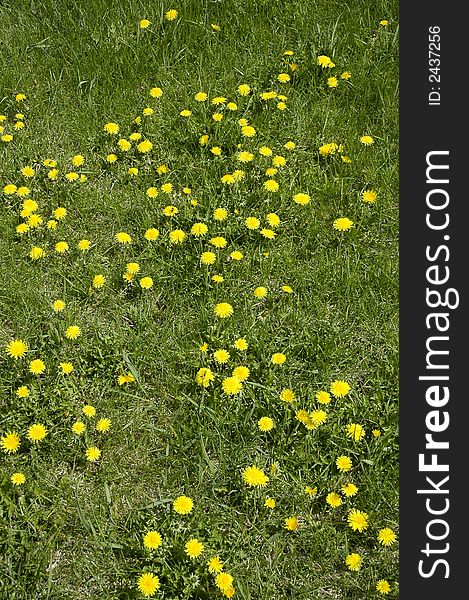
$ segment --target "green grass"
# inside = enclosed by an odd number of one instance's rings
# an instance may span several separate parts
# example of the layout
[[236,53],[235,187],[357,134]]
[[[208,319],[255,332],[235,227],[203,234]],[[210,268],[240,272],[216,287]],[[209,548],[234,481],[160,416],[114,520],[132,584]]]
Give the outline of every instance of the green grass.
[[[397,528],[398,276],[398,43],[397,2],[362,0],[347,4],[335,1],[180,1],[173,5],[134,0],[76,2],[11,0],[0,4],[2,81],[0,91],[0,114],[8,115],[4,133],[10,130],[16,112],[24,113],[26,127],[9,143],[0,142],[0,185],[25,185],[20,168],[33,164],[38,174],[27,183],[46,223],[55,207],[64,205],[69,213],[53,232],[43,226],[19,237],[21,197],[3,195],[0,217],[0,348],[16,337],[27,341],[31,352],[18,362],[0,352],[0,435],[16,429],[23,439],[18,453],[0,455],[0,599],[140,599],[135,582],[143,570],[152,570],[162,579],[158,596],[169,600],[221,598],[205,565],[212,552],[223,557],[240,599],[365,599],[378,597],[376,581],[389,579],[392,599],[398,596],[396,545],[385,549],[375,541],[379,528]],[[139,129],[155,146],[148,156],[132,151],[110,166],[104,159],[116,143],[102,131],[106,121],[119,122],[123,137]],[[70,432],[86,401],[113,422],[110,433],[75,436]],[[215,110],[192,100],[198,90],[235,99],[240,107],[217,126],[210,117]],[[269,161],[256,153],[262,143],[288,159],[275,177],[281,190],[270,195],[261,188]],[[270,211],[282,219],[274,241],[247,230],[243,223],[250,214],[264,220]],[[240,395],[226,397],[221,391],[221,379],[242,363],[252,372]],[[349,396],[319,407],[314,396],[336,379],[350,382]],[[264,490],[250,490],[242,482],[241,471],[253,463],[266,470],[271,480]],[[152,291],[123,283],[122,274],[131,260],[155,280]],[[212,267],[201,267],[199,257],[213,235],[223,235],[229,242]],[[359,486],[358,494],[333,510],[324,499],[348,480]],[[296,409],[328,411],[327,423],[310,432],[295,417]],[[86,183],[70,183],[62,179],[74,154],[85,155]],[[363,533],[353,532],[345,520],[351,506],[369,513],[369,528]],[[318,147],[327,142],[343,143],[351,164],[318,155]],[[163,534],[163,546],[153,556],[143,548],[142,537],[151,527]],[[194,499],[194,512],[183,518],[172,511],[172,500],[184,492]],[[203,558],[192,561],[183,555],[184,543],[194,536],[207,546]],[[198,368],[210,364],[218,377],[206,391],[194,383]],[[283,52],[291,47],[299,67],[287,85],[275,80],[288,67]],[[45,423],[50,433],[36,448],[25,438],[33,422]],[[260,92],[273,89],[288,96],[286,111],[259,99]],[[352,421],[366,427],[366,438],[357,444],[345,437],[345,426]],[[150,200],[144,190],[170,181],[177,193]],[[215,320],[212,307],[222,300],[234,305],[233,318]],[[257,154],[254,162],[241,166],[233,159],[239,143]],[[242,167],[247,178],[234,186],[221,185],[221,175]],[[47,373],[39,378],[28,374],[28,361],[38,356],[46,362]],[[229,348],[232,357],[227,366],[215,366],[209,355],[218,348]],[[237,119],[245,116],[258,132],[252,141],[241,137]],[[56,159],[62,176],[52,184],[42,163],[45,158]],[[361,572],[349,572],[343,560],[352,551],[363,555]],[[180,247],[168,244],[168,230],[180,228],[190,235]],[[352,457],[352,472],[340,475],[334,461],[341,453]],[[209,235],[198,241],[188,233],[195,221],[207,222]],[[85,449],[96,442],[103,454],[96,466],[85,461]],[[215,157],[197,141],[207,131],[210,144],[223,147],[223,157]],[[331,91],[325,79],[348,70],[353,76]],[[354,228],[341,234],[331,224],[342,215],[354,220]],[[273,432],[260,433],[256,421],[266,414],[277,422]],[[332,57],[337,66],[327,73],[315,64],[321,53]],[[279,400],[279,392],[289,386],[299,398],[292,407]],[[118,247],[112,238],[120,230],[134,238],[131,247]],[[83,333],[74,343],[65,339],[64,330],[76,322]],[[71,360],[76,368],[68,378],[58,374],[58,362]],[[360,200],[363,189],[376,189],[379,199],[371,206]],[[46,258],[32,262],[28,255],[33,244],[47,249]],[[281,368],[269,364],[273,352],[285,352],[288,361]],[[148,105],[156,111],[138,127],[132,121]],[[230,211],[228,220],[217,223],[211,213],[221,205]],[[9,476],[17,470],[26,474],[25,486],[13,487]],[[92,278],[99,272],[106,276],[104,288],[89,291]],[[240,335],[250,342],[245,356],[231,346]],[[157,242],[147,242],[142,234],[152,225],[161,231]],[[22,383],[31,387],[31,397],[19,401],[14,392]],[[298,515],[300,530],[287,532],[283,520]],[[63,239],[71,245],[67,255],[56,255],[53,245]],[[249,83],[253,91],[247,99],[235,94],[239,83]],[[131,371],[136,382],[119,387],[116,376]],[[170,219],[160,212],[167,203],[177,205],[180,213]],[[67,301],[64,313],[54,314],[50,304],[59,297]],[[189,185],[199,203],[195,208],[179,191]],[[311,194],[307,207],[291,202],[296,192]],[[84,255],[75,248],[83,237],[92,241],[92,249]],[[266,300],[256,300],[252,292],[257,285],[269,288]],[[156,101],[147,93],[156,84],[165,91]],[[170,7],[180,12],[172,23],[162,17]],[[263,506],[266,494],[278,502],[273,512]],[[358,138],[371,133],[376,143],[366,148]],[[243,251],[243,261],[227,260],[234,249]],[[170,173],[157,176],[155,166],[168,163]],[[303,492],[306,484],[319,488],[313,499]],[[138,30],[142,17],[153,21],[149,30]],[[141,170],[136,178],[126,174],[131,163]],[[194,111],[187,121],[178,115],[184,107]],[[282,147],[290,138],[298,145],[292,152]],[[211,274],[222,273],[226,281],[216,285]],[[28,94],[24,104],[14,101],[17,92]],[[209,344],[208,356],[198,352],[203,341]],[[387,28],[377,26],[383,17],[391,20]],[[280,291],[288,283],[294,294]]]

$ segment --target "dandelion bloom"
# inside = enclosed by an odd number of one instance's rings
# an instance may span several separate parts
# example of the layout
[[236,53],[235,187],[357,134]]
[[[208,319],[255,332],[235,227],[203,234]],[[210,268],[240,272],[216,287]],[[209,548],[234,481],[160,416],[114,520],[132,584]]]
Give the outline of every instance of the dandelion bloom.
[[141,29],[145,29],[147,28],[151,25],[151,21],[150,21],[147,19],[143,19],[139,21],[139,26]]
[[243,126],[242,127],[241,132],[244,137],[253,137],[256,135],[256,131],[255,128],[249,125],[245,125]]
[[87,251],[91,247],[91,243],[89,240],[83,239],[84,240],[80,240],[78,244],[78,249],[83,252]]
[[365,429],[359,424],[353,423],[349,423],[346,427],[346,436],[357,442],[361,440],[365,435]]
[[351,497],[357,494],[358,490],[357,486],[351,483],[346,483],[348,484],[343,485],[341,489],[342,493],[347,497]]
[[350,229],[353,225],[355,223],[346,217],[342,217],[334,220],[333,224],[333,228],[337,230],[338,231],[346,231]]
[[27,437],[30,441],[34,442],[38,442],[43,440],[46,436],[48,432],[46,428],[43,424],[39,423],[35,423],[28,428]]
[[198,102],[204,102],[206,99],[207,101],[207,94],[204,92],[199,92],[195,94],[194,99]]
[[243,351],[247,350],[248,346],[248,342],[243,338],[239,338],[237,339],[236,339],[233,345],[238,350]]
[[350,571],[359,571],[361,564],[362,560],[360,555],[356,553],[352,553],[346,556],[345,563]]
[[294,202],[301,205],[305,205],[309,203],[311,199],[309,195],[304,193],[298,193],[293,196],[293,198]]
[[250,372],[249,368],[245,366],[238,366],[233,369],[232,373],[232,377],[236,378],[237,379],[241,382],[242,382],[248,379]]
[[213,264],[215,262],[216,258],[216,254],[212,252],[206,251],[208,252],[203,252],[200,258],[202,264],[209,265]]
[[205,388],[209,387],[210,383],[216,378],[210,368],[205,367],[201,367],[198,371],[195,378],[196,383],[200,386]]
[[28,387],[24,385],[22,386],[20,386],[16,391],[16,396],[20,398],[25,398],[29,397],[30,393],[30,391]]
[[380,593],[385,595],[389,593],[391,591],[391,587],[388,581],[383,579],[377,582],[376,586],[376,590]]
[[378,534],[377,539],[380,544],[384,546],[390,546],[395,543],[396,539],[396,535],[394,531],[392,529],[388,528],[384,528],[384,529],[379,530]]
[[170,243],[173,244],[179,244],[183,242],[185,240],[186,236],[185,232],[179,229],[175,230],[170,231],[169,235]]
[[304,490],[305,493],[311,497],[316,495],[317,493],[317,487],[306,486]]
[[61,369],[63,374],[67,375],[71,373],[74,369],[74,367],[72,363],[70,362],[61,362],[59,365]]
[[266,215],[266,219],[270,226],[273,227],[278,227],[278,226],[280,223],[280,219],[276,213],[270,213]]
[[271,358],[271,360],[272,364],[279,365],[280,365],[284,364],[286,360],[286,356],[282,353],[274,353]]
[[159,230],[155,228],[150,228],[145,231],[145,232],[144,236],[146,240],[151,241],[155,241],[159,236]]
[[331,396],[328,392],[324,391],[318,391],[315,396],[316,400],[321,404],[327,404],[331,402]]
[[363,532],[368,526],[368,514],[356,509],[352,509],[348,514],[347,521],[350,527],[355,531]]
[[349,384],[345,381],[341,380],[336,380],[332,382],[330,387],[330,391],[334,397],[339,398],[347,395],[351,389]]
[[280,395],[280,399],[285,402],[288,403],[292,403],[295,399],[295,394],[292,389],[286,388],[281,391]]
[[266,180],[263,185],[265,190],[269,191],[270,192],[277,192],[279,189],[279,185],[277,181],[270,179],[271,180]]
[[191,228],[191,234],[197,237],[201,237],[207,233],[208,229],[207,225],[203,223],[195,223]]
[[137,145],[137,150],[141,153],[146,153],[150,152],[153,147],[153,143],[148,140],[144,140]]
[[45,363],[40,359],[35,359],[29,363],[29,370],[32,374],[37,375],[38,375],[42,374],[45,370]]
[[335,77],[329,77],[327,80],[327,84],[329,88],[334,88],[338,87],[338,79]]
[[4,434],[0,439],[0,446],[4,452],[9,453],[16,453],[20,446],[20,438],[19,434],[15,431],[11,431]]
[[140,279],[139,283],[141,288],[144,289],[151,289],[153,285],[153,280],[152,278],[147,276]]
[[207,565],[210,573],[215,574],[217,574],[221,572],[223,568],[223,563],[218,555],[213,557],[207,562]]
[[287,530],[292,531],[296,531],[299,527],[298,517],[286,517],[284,526]]
[[259,229],[260,225],[260,220],[255,217],[251,216],[246,218],[244,222],[247,228],[251,230]]
[[344,456],[339,456],[336,460],[336,465],[339,470],[339,471],[344,472],[349,471],[352,467],[352,462],[350,458],[351,457],[346,456],[342,455]]
[[379,22],[379,24],[380,26],[385,27],[389,25],[389,20],[385,19],[384,19]]
[[131,237],[128,233],[124,232],[119,232],[115,235],[115,239],[117,243],[124,245],[129,244],[133,241]]
[[219,572],[215,578],[215,582],[218,588],[223,592],[225,592],[231,588],[233,583],[233,578],[229,573],[223,572]]
[[45,256],[45,252],[43,248],[36,246],[34,246],[31,250],[29,254],[30,258],[33,260],[37,260],[44,257]]
[[169,21],[171,21],[176,19],[178,15],[178,11],[174,9],[169,9],[165,14],[165,19]]
[[267,295],[268,291],[266,287],[261,286],[254,288],[253,294],[256,298],[261,299],[265,298]]
[[282,83],[286,83],[290,81],[290,76],[286,73],[280,73],[277,78],[278,81]]
[[146,548],[154,550],[161,546],[162,542],[162,538],[159,532],[155,531],[156,530],[151,530],[146,533],[143,540],[144,545]]
[[363,144],[367,146],[372,145],[374,142],[373,136],[365,135],[360,137],[360,142]]
[[229,361],[230,357],[230,355],[228,351],[224,349],[219,349],[213,353],[214,360],[218,363],[220,364],[224,364]]
[[80,421],[76,421],[72,426],[72,432],[76,435],[81,435],[86,430],[86,426],[84,422]]
[[242,476],[243,480],[248,486],[253,487],[262,487],[266,485],[269,481],[269,477],[265,475],[264,471],[253,465],[248,467],[242,472]]
[[25,483],[26,479],[25,475],[21,472],[16,472],[11,475],[10,480],[12,484],[17,486]]
[[267,432],[273,429],[275,425],[274,421],[271,417],[263,416],[265,417],[261,417],[258,421],[258,426],[259,430],[263,432]]
[[163,92],[161,88],[159,87],[152,87],[149,92],[150,96],[154,98],[158,98],[162,96]]
[[232,315],[233,315],[233,309],[232,305],[226,302],[222,302],[215,305],[214,310],[215,315],[220,318],[226,318]]
[[109,430],[111,426],[111,420],[108,418],[103,418],[99,419],[96,425],[96,430],[99,432],[103,433]]
[[66,330],[65,335],[67,339],[71,339],[72,340],[76,339],[81,335],[81,331],[79,326],[75,325],[70,325]]
[[184,515],[188,514],[192,511],[193,507],[193,502],[191,498],[183,495],[176,498],[173,503],[173,509],[179,514]]
[[101,454],[101,450],[98,448],[94,446],[90,447],[88,447],[86,451],[86,457],[89,462],[95,462],[100,459]]
[[104,125],[104,131],[109,134],[114,135],[118,133],[120,128],[119,129],[119,125],[113,122],[110,122]]
[[373,190],[367,190],[369,189],[362,191],[362,200],[367,203],[371,204],[375,202],[377,198],[377,192]]
[[222,383],[222,388],[224,392],[228,395],[234,395],[239,393],[243,389],[243,384],[235,377],[231,376],[224,379]]
[[184,109],[179,112],[180,116],[185,117],[189,117],[192,113],[191,111],[187,109]]
[[330,492],[326,497],[326,501],[331,507],[335,508],[339,507],[342,503],[342,499],[341,498],[337,493],[333,492]]
[[160,588],[160,582],[158,576],[150,572],[148,572],[143,574],[138,578],[137,583],[138,590],[146,597],[154,596],[155,592]]
[[22,339],[16,339],[9,342],[6,347],[6,353],[12,358],[16,360],[20,358],[23,358],[28,351],[28,346]]
[[96,412],[96,411],[95,407],[89,404],[83,406],[82,410],[85,415],[90,418],[95,416]]
[[328,67],[332,64],[332,60],[328,56],[324,55],[322,55],[317,58],[317,64],[322,67],[324,68]]
[[191,538],[185,545],[185,553],[191,558],[196,558],[202,554],[204,548],[204,544],[195,538]]
[[276,501],[272,498],[270,497],[266,497],[264,504],[264,506],[270,509],[274,509],[276,505]]
[[272,230],[267,228],[263,228],[260,232],[263,237],[267,239],[274,239],[276,235],[276,233]]

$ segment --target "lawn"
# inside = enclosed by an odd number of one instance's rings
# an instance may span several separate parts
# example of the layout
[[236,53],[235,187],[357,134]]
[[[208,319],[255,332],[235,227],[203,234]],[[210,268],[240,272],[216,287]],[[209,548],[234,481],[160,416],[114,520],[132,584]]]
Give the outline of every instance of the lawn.
[[134,0],[73,2],[61,0],[11,0],[0,3],[0,198],[0,600],[120,600],[150,597],[180,600],[232,597],[247,600],[398,598],[398,3],[394,1],[258,0],[179,0],[175,4]]

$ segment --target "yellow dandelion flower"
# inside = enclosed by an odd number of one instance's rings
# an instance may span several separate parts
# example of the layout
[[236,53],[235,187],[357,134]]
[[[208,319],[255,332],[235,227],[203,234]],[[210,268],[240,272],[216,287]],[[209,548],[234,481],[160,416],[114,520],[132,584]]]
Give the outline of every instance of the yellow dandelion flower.
[[294,517],[288,517],[285,519],[284,526],[288,531],[296,531],[299,527],[299,522],[297,517],[293,516]]
[[243,384],[235,377],[231,376],[224,379],[222,383],[222,388],[224,393],[228,395],[234,395],[240,393],[243,388]]
[[142,289],[151,289],[153,286],[153,280],[151,277],[147,276],[145,277],[144,277],[139,280],[139,284]]
[[29,365],[29,372],[35,375],[39,375],[45,372],[46,366],[45,368],[45,363],[40,359],[35,359],[31,361]]
[[171,21],[176,19],[178,15],[178,11],[174,9],[169,9],[165,14],[165,19],[169,21]]
[[95,446],[91,446],[86,449],[86,459],[90,462],[94,462],[98,461],[101,456],[101,450]]
[[352,460],[347,456],[341,455],[343,456],[339,456],[336,460],[336,465],[340,472],[345,472],[349,471],[352,467]]
[[181,495],[174,500],[173,505],[173,509],[179,514],[184,515],[188,514],[192,511],[193,507],[193,501],[189,496]]
[[43,440],[46,436],[48,432],[45,426],[41,423],[35,423],[29,427],[27,433],[27,437],[30,441],[35,442],[39,442]]
[[72,426],[71,431],[76,435],[81,435],[86,430],[86,426],[84,422],[80,421],[76,421]]
[[348,484],[343,485],[341,489],[342,493],[347,497],[351,497],[357,494],[358,490],[357,486],[351,483],[346,483]]
[[337,493],[333,492],[330,492],[326,497],[326,501],[331,507],[335,508],[339,507],[342,503],[342,499]]
[[204,548],[204,544],[195,538],[192,538],[186,542],[185,547],[185,552],[191,559],[196,558],[200,556],[203,552]]
[[368,514],[356,509],[352,509],[348,514],[347,521],[349,526],[355,531],[363,532],[368,526]]
[[209,559],[207,563],[208,568],[209,572],[213,574],[217,574],[221,572],[224,566],[222,561],[218,555]]
[[264,471],[260,469],[254,465],[246,468],[242,473],[242,479],[248,486],[253,487],[263,487],[269,482],[269,477],[265,475]]
[[350,553],[345,559],[345,563],[350,571],[359,571],[361,564],[362,560],[360,555],[357,553]]
[[10,480],[13,485],[18,486],[23,484],[26,482],[26,478],[24,474],[21,472],[15,472],[10,476]]
[[346,436],[357,442],[361,440],[365,435],[365,429],[359,424],[353,423],[351,423],[346,426]]
[[65,335],[67,339],[74,340],[78,338],[81,334],[81,330],[79,326],[75,325],[70,325],[66,330]]
[[6,352],[8,356],[16,360],[20,358],[23,358],[28,351],[28,346],[23,340],[19,339],[14,339],[9,342],[6,347]]
[[273,419],[269,417],[266,416],[262,417],[258,420],[258,427],[260,431],[265,432],[271,431],[275,426],[275,423]]
[[346,381],[340,380],[336,380],[331,383],[330,391],[334,397],[338,398],[346,396],[350,391],[350,385]]
[[138,590],[146,597],[150,597],[153,596],[160,586],[160,581],[158,577],[154,573],[148,572],[143,574],[138,578],[137,583]]
[[20,446],[20,438],[19,434],[15,431],[9,431],[3,435],[0,439],[0,446],[4,452],[9,453],[16,453]]

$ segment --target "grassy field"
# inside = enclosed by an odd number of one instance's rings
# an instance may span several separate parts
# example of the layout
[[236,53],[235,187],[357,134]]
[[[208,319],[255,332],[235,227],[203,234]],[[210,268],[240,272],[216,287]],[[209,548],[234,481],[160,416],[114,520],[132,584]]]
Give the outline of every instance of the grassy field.
[[[245,600],[397,598],[398,470],[398,3],[393,1],[259,0],[179,0],[174,4],[136,0],[72,2],[45,0],[7,0],[0,3],[0,116],[0,192],[2,199],[0,218],[0,600],[110,600],[153,597],[152,581],[145,588],[144,572],[160,578],[154,597],[175,600],[233,597]],[[192,511],[179,515],[173,504],[180,495],[192,498]],[[163,544],[152,550],[144,538],[149,531],[159,531]],[[214,313],[219,303],[229,303],[234,313],[222,318]],[[104,131],[107,123],[119,124],[119,133]],[[223,561],[222,577],[217,574],[216,555]],[[172,21],[164,16],[172,8],[178,13]],[[358,527],[349,517],[358,509]]]

